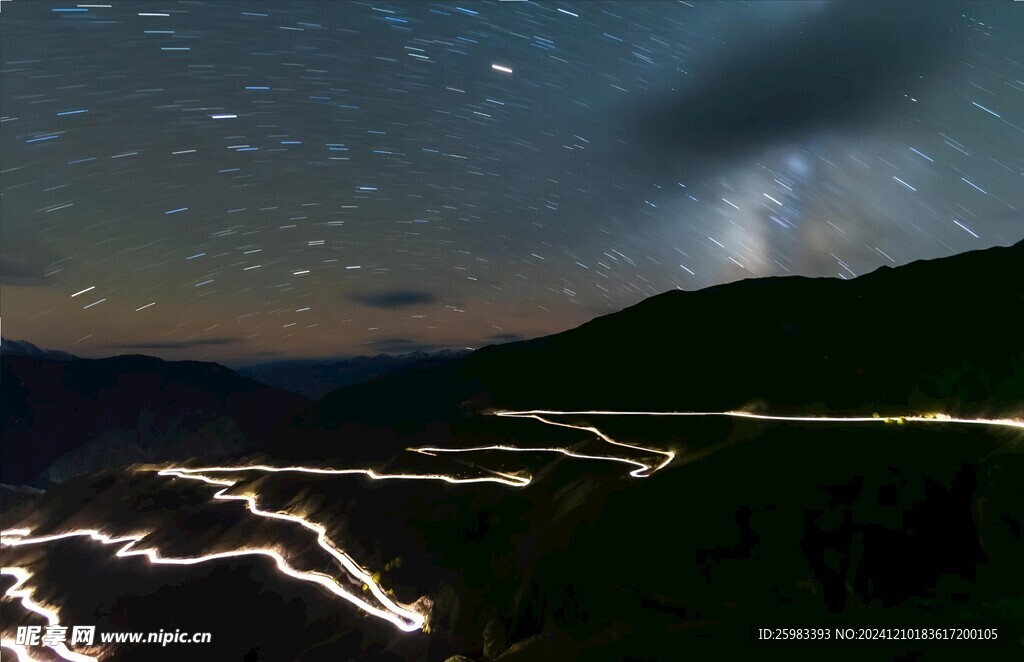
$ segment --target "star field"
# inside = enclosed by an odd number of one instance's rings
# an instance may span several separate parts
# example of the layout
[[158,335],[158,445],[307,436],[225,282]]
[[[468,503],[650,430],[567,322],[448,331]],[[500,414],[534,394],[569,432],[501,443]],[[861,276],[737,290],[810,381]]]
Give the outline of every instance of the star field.
[[524,2],[139,2],[77,3],[12,0],[0,12],[0,190],[4,335],[87,356],[133,353],[234,362],[479,346],[556,332],[672,288],[695,289],[748,277],[791,275],[853,277],[875,268],[1018,241],[1024,234],[1024,3]]

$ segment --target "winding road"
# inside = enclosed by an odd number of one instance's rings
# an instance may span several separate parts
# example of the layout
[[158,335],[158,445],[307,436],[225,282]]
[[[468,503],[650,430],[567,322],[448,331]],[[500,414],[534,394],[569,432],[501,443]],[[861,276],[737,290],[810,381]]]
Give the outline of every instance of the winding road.
[[[339,565],[350,580],[344,582],[325,573],[297,570],[278,549],[253,547],[190,557],[164,557],[156,548],[144,548],[139,545],[150,532],[116,535],[96,529],[81,529],[35,536],[29,528],[19,528],[0,531],[0,545],[7,547],[42,545],[70,538],[81,537],[117,547],[116,558],[142,556],[154,565],[192,565],[248,556],[264,556],[274,560],[277,570],[289,578],[319,586],[368,614],[388,622],[404,633],[423,630],[429,611],[430,599],[421,598],[412,604],[402,604],[395,600],[375,581],[372,573],[361,566],[329,538],[323,525],[293,514],[263,510],[257,504],[258,495],[231,494],[230,490],[241,480],[225,477],[256,473],[293,473],[323,475],[344,475],[361,474],[373,480],[432,480],[455,484],[495,483],[514,488],[522,488],[531,483],[531,476],[480,469],[489,475],[470,478],[447,474],[382,473],[372,469],[343,469],[295,466],[244,465],[202,467],[198,468],[175,466],[155,471],[160,476],[193,481],[218,488],[211,498],[222,501],[241,501],[254,516],[293,523],[314,534],[318,545]],[[534,419],[547,425],[575,429],[591,433],[611,447],[637,451],[653,459],[650,463],[612,453],[604,454],[583,453],[564,447],[522,447],[499,445],[458,448],[420,447],[408,451],[432,456],[486,452],[554,453],[573,458],[616,462],[632,467],[628,474],[635,478],[647,478],[670,464],[676,456],[674,452],[617,441],[593,426],[571,424],[553,420],[552,416],[719,416],[774,421],[816,423],[890,423],[897,422],[981,425],[1024,429],[1024,421],[1013,419],[958,418],[942,414],[919,414],[895,417],[781,416],[737,411],[713,412],[583,411],[522,410],[492,412],[496,416]],[[29,569],[18,567],[3,567],[0,572],[15,577],[16,583],[3,595],[4,599],[18,600],[24,609],[42,616],[50,626],[59,624],[59,608],[34,601],[29,583],[33,575]],[[61,658],[75,662],[94,662],[100,658],[69,650],[63,643],[50,649]],[[5,638],[0,643],[20,660],[33,660],[28,649]],[[367,600],[350,587],[364,584],[373,600]]]

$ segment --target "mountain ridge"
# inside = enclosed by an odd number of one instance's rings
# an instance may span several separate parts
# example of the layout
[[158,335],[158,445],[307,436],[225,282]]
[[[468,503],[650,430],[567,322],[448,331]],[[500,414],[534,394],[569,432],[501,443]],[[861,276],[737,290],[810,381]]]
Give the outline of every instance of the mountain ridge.
[[27,341],[21,340],[14,340],[0,337],[0,355],[21,356],[41,356],[51,358],[58,358],[66,360],[77,360],[79,357],[65,351],[41,348]]
[[272,427],[310,401],[299,395],[246,378],[217,363],[194,361],[168,361],[143,355],[126,355],[97,359],[67,359],[38,355],[4,355],[0,357],[4,459],[0,474],[3,483],[62,481],[70,476],[130,462],[181,459],[194,455],[223,456],[237,453],[259,442]]
[[466,354],[466,351],[446,350],[429,354],[421,351],[398,355],[380,354],[369,356],[357,356],[344,359],[301,359],[278,361],[242,367],[235,369],[240,374],[277,387],[286,389],[315,400],[338,388],[377,379],[399,371],[437,366]]
[[[411,430],[431,443],[445,436],[466,414],[491,408],[526,409],[728,410],[760,405],[783,411],[904,413],[908,410],[1013,414],[1024,391],[1024,355],[1009,324],[979,325],[962,311],[979,310],[994,316],[1024,301],[1015,266],[1024,263],[1024,241],[1009,247],[998,247],[891,268],[882,268],[852,280],[795,276],[744,280],[694,291],[671,291],[557,334],[483,348],[443,366],[390,377],[334,391],[274,433],[268,441],[273,452],[300,453],[315,457],[365,453],[359,444],[338,444],[337,439],[375,428],[374,446],[393,451]],[[380,426],[390,427],[392,433],[380,435]]]

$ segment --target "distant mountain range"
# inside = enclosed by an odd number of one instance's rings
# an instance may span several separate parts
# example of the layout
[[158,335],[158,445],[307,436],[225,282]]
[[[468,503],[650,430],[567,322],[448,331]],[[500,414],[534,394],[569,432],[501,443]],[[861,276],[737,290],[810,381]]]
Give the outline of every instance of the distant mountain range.
[[187,361],[166,361],[141,355],[121,356],[95,360],[79,358],[67,352],[44,349],[26,341],[2,339],[0,345],[3,441],[3,461],[0,482],[14,484],[60,482],[75,475],[131,462],[150,462],[195,457],[216,458],[255,450],[280,423],[315,399],[339,387],[368,381],[401,371],[437,367],[461,356],[466,352],[414,353],[395,357],[387,355],[323,361],[288,361],[250,366],[236,372],[218,364]]
[[438,367],[469,352],[447,350],[432,354],[417,352],[395,356],[384,354],[373,356],[359,356],[347,359],[325,360],[295,360],[266,363],[238,368],[240,374],[277,387],[286,389],[316,400],[339,388],[369,381],[404,370]]
[[[446,440],[466,413],[489,408],[529,409],[718,410],[763,406],[775,411],[884,413],[920,411],[1019,413],[1024,406],[1024,348],[1017,320],[1024,304],[1024,242],[891,268],[886,267],[854,279],[790,277],[750,279],[696,291],[671,291],[565,332],[543,338],[488,347],[435,368],[405,372],[333,392],[270,437],[270,451],[293,456],[371,458],[408,446],[410,435],[427,442]],[[339,448],[338,439],[361,439]],[[367,430],[373,428],[373,443],[365,442]]]
[[72,476],[122,464],[177,459],[199,456],[210,458],[235,454],[256,447],[271,429],[310,401],[299,395],[246,378],[218,364],[187,361],[167,361],[145,356],[122,356],[97,360],[79,359],[65,353],[40,350],[29,343],[4,341],[0,358],[2,403],[3,461],[0,470],[0,482],[12,484],[59,482]]
[[42,357],[54,359],[69,360],[78,359],[75,355],[63,351],[44,349],[26,341],[16,340],[9,340],[5,338],[0,338],[0,355],[5,356],[27,356]]

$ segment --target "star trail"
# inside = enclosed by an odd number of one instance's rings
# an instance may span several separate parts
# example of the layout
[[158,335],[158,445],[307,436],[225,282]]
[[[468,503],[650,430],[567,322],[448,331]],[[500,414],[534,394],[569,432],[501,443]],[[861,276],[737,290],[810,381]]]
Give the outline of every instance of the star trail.
[[233,362],[471,347],[557,332],[673,288],[690,290],[749,277],[797,275],[851,278],[879,267],[1019,241],[1024,234],[1024,3],[662,2],[117,2],[98,4],[13,0],[0,5],[0,190],[4,336],[89,356],[135,353]]

